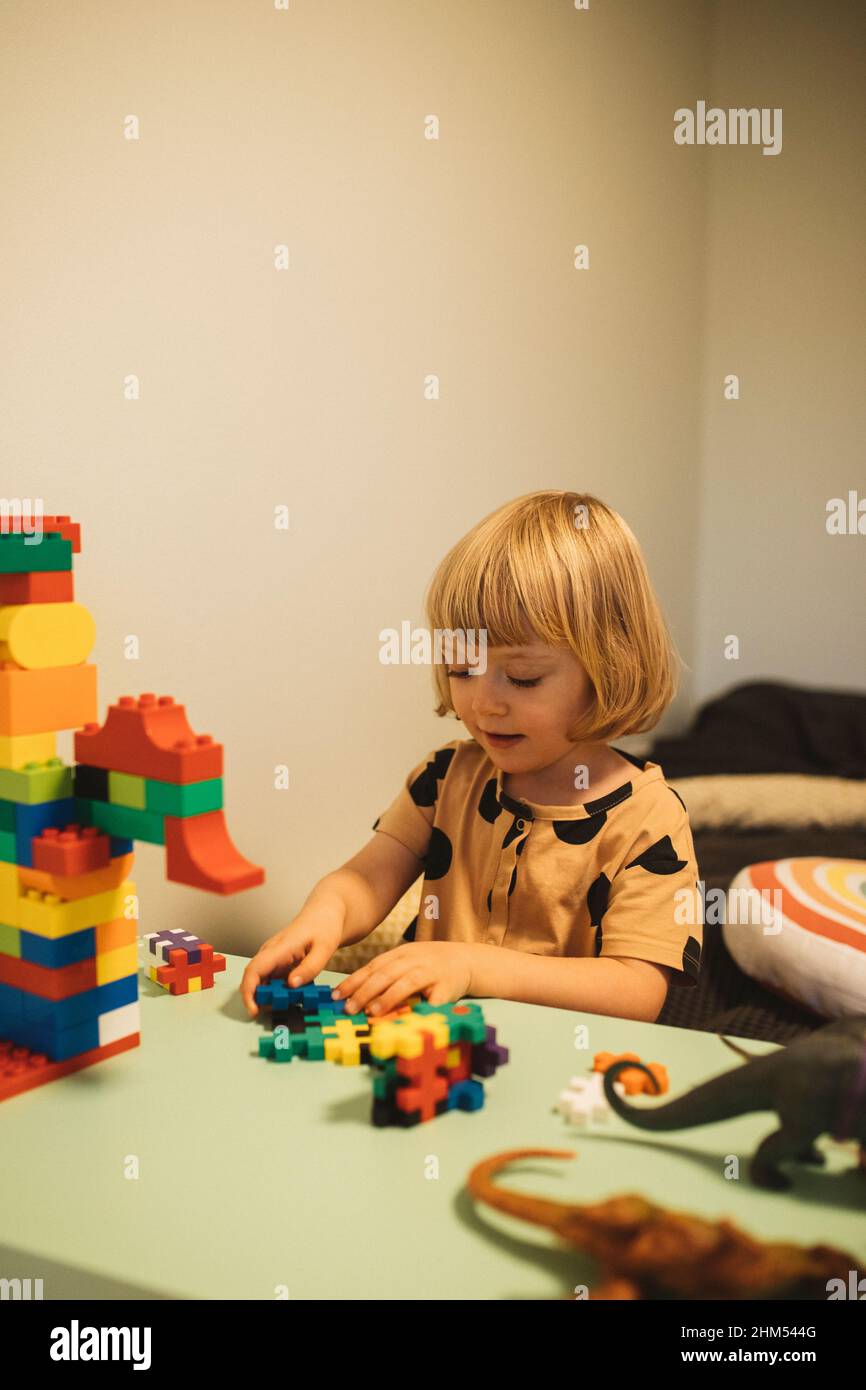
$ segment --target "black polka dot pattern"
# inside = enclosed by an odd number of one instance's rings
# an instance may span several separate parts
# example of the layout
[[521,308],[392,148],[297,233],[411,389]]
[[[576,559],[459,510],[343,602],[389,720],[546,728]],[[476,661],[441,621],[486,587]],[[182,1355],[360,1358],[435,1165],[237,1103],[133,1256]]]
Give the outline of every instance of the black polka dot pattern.
[[453,854],[453,850],[451,842],[447,835],[438,827],[433,826],[427,853],[423,859],[426,879],[431,880],[442,878],[448,871],[451,865]]
[[602,872],[591,885],[587,894],[587,904],[590,916],[591,925],[598,928],[600,933],[601,922],[608,905],[611,885],[610,879]]
[[683,972],[691,978],[697,979],[700,970],[701,956],[701,944],[693,937],[689,937],[683,950],[682,967]]
[[582,819],[563,821],[553,821],[552,826],[556,837],[562,842],[576,846],[588,844],[599,834],[608,819],[605,813],[601,813]]
[[687,861],[678,858],[669,835],[666,835],[647,848],[643,853],[625,866],[627,870],[638,865],[653,874],[668,875],[676,873],[685,867]]
[[492,825],[500,814],[502,809],[496,794],[496,780],[491,778],[485,785],[478,807],[478,812],[483,819]]
[[428,762],[424,770],[408,788],[414,803],[420,807],[431,807],[435,805],[438,795],[438,782],[445,777],[455,752],[455,748],[444,748],[437,751],[433,760]]

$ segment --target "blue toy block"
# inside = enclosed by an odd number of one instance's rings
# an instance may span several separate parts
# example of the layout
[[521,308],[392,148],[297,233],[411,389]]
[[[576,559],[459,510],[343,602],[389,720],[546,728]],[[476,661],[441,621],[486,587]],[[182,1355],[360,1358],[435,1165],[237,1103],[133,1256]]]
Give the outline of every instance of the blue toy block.
[[477,1111],[484,1107],[484,1088],[481,1082],[473,1078],[469,1078],[454,1083],[449,1089],[447,1098],[449,1110],[456,1108],[465,1111]]
[[96,927],[90,927],[57,939],[50,939],[22,929],[20,933],[21,959],[30,963],[49,968],[59,968],[92,958],[96,955]]

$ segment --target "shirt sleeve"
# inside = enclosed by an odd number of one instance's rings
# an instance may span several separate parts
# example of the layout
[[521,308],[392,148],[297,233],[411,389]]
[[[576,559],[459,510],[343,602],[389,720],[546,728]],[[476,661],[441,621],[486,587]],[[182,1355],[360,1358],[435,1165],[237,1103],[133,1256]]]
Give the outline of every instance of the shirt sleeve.
[[703,933],[703,906],[698,886],[698,867],[687,813],[674,795],[669,806],[663,801],[649,817],[613,879],[601,924],[601,944],[597,954],[641,959],[673,968],[670,984],[695,985],[699,974]]
[[430,752],[409,773],[396,798],[377,818],[372,827],[374,831],[388,834],[412,851],[419,859],[423,859],[428,851],[443,779],[446,775],[456,748],[456,742]]

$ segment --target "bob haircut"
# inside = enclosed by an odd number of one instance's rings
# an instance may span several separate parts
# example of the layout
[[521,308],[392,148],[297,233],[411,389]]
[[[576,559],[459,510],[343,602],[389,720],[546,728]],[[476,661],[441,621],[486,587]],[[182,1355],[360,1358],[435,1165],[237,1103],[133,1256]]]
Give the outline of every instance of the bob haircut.
[[[639,543],[623,519],[594,495],[545,490],[530,493],[506,503],[476,524],[444,557],[431,579],[424,601],[431,630],[471,633],[486,629],[488,647],[523,645],[535,637],[549,646],[570,651],[584,666],[594,692],[581,718],[566,734],[571,742],[602,741],[653,729],[677,691],[681,664],[651,583]],[[454,713],[445,661],[433,666],[437,716]]]

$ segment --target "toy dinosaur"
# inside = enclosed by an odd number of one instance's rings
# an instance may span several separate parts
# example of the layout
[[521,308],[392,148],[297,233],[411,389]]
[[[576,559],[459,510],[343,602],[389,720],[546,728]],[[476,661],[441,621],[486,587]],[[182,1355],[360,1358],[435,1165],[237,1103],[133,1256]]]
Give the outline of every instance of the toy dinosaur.
[[778,1169],[779,1162],[789,1159],[820,1165],[826,1160],[814,1141],[825,1132],[840,1141],[854,1139],[860,1143],[860,1164],[863,1168],[866,1139],[866,1015],[838,1020],[772,1053],[759,1056],[700,1085],[684,1095],[658,1107],[644,1109],[630,1104],[617,1094],[613,1085],[621,1068],[641,1066],[634,1062],[616,1062],[605,1073],[605,1096],[614,1111],[634,1126],[656,1132],[708,1124],[753,1111],[776,1110],[781,1126],[762,1141],[751,1161],[750,1174],[757,1186],[780,1191],[790,1187],[790,1179]]
[[[137,898],[130,876],[135,839],[164,846],[167,879],[223,895],[260,885],[264,871],[241,856],[230,840],[223,813],[223,748],[208,735],[194,733],[181,706],[168,696],[125,696],[111,706],[104,724],[97,724],[97,666],[87,660],[96,638],[93,618],[74,596],[73,555],[81,550],[80,526],[68,516],[30,516],[28,507],[9,524],[8,503],[0,523],[0,1101],[139,1045]],[[196,964],[186,988],[205,988],[220,962],[200,960],[203,942],[186,957]],[[56,734],[68,729],[75,731],[73,766],[56,755]]]
[[631,1300],[645,1298],[737,1299],[767,1297],[827,1299],[829,1280],[840,1280],[846,1288],[858,1263],[852,1255],[829,1246],[802,1247],[789,1242],[760,1242],[728,1220],[710,1221],[684,1212],[667,1210],[635,1194],[622,1195],[595,1204],[571,1205],[501,1187],[492,1180],[497,1172],[517,1160],[540,1157],[573,1158],[574,1151],[530,1148],[500,1153],[475,1164],[467,1179],[468,1192],[478,1201],[519,1218],[547,1228],[594,1259],[600,1267],[600,1278],[589,1290],[590,1299]]

